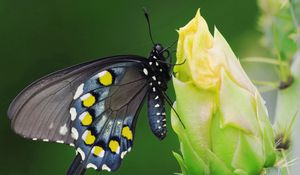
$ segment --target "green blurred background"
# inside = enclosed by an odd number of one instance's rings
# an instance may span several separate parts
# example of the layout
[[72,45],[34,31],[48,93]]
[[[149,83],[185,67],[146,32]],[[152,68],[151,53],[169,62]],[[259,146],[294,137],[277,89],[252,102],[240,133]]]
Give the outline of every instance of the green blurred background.
[[[42,175],[64,174],[68,168],[75,154],[74,148],[60,144],[36,142],[24,139],[13,133],[6,112],[10,102],[27,84],[46,74],[82,62],[101,57],[123,54],[134,54],[147,56],[152,46],[149,37],[146,22],[142,12],[142,6],[147,7],[150,14],[154,40],[167,46],[177,39],[176,29],[184,25],[195,15],[197,8],[201,8],[201,12],[208,22],[211,29],[216,26],[226,38],[238,57],[256,55],[255,53],[263,51],[259,46],[258,42],[260,34],[257,29],[258,8],[254,0],[197,0],[183,1],[175,0],[153,1],[148,0],[112,1],[89,0],[89,1],[63,0],[0,0],[0,91],[0,175]],[[179,147],[177,139],[170,126],[170,122],[168,119],[168,135],[164,141],[160,141],[151,133],[144,108],[140,115],[136,131],[134,149],[125,159],[119,171],[112,173],[117,175],[138,174],[148,175],[157,174],[172,174],[180,171],[176,161],[172,155],[172,151],[178,151]],[[86,174],[109,174],[101,173],[89,169]],[[171,84],[169,94],[174,101],[175,98]]]

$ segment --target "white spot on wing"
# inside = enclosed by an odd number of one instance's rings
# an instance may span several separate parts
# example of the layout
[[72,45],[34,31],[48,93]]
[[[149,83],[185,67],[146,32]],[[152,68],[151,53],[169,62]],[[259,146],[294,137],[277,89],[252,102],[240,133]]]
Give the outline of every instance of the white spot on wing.
[[145,67],[143,70],[143,71],[145,75],[148,75],[148,71]]
[[157,104],[153,107],[157,108],[161,105]]
[[66,135],[66,134],[68,131],[67,125],[65,124],[61,127],[60,128],[59,133],[62,135]]
[[71,115],[71,121],[74,121],[76,119],[77,113],[75,108],[73,107],[69,109],[71,110],[69,111]]
[[76,151],[81,155],[82,160],[85,160],[85,153],[79,148],[78,147]]
[[82,113],[79,117],[79,118],[81,122],[84,118],[84,117],[89,113],[85,111],[85,112]]
[[81,137],[84,141],[86,139],[88,134],[88,130],[86,130],[82,135],[82,137]]
[[157,120],[157,123],[160,123],[160,120]]
[[62,140],[57,140],[56,143],[64,143],[64,141]]
[[154,76],[152,76],[152,79],[156,81],[156,77]]
[[160,115],[166,115],[166,113],[164,112]]
[[88,163],[86,167],[87,168],[92,168],[96,170],[97,170],[97,166],[91,163]]
[[155,100],[159,99],[159,98],[158,94],[155,98]]
[[158,62],[155,62],[155,65],[158,66],[159,66]]
[[36,138],[32,138],[33,141],[36,141],[38,139]]
[[44,142],[49,142],[49,139],[43,139]]
[[74,140],[77,140],[79,136],[77,129],[73,127],[71,130],[71,135]]
[[80,98],[82,101],[86,99],[92,95],[89,93],[88,93],[84,95]]
[[152,65],[152,62],[149,62],[149,65]]
[[99,78],[105,75],[107,72],[106,70],[103,71],[98,74],[98,76]]
[[158,113],[155,114],[158,116],[160,116],[162,114],[158,112]]
[[109,173],[111,170],[105,163],[104,165],[103,163],[102,170],[107,170]]
[[124,151],[122,152],[120,157],[122,158],[120,159],[123,159],[127,153],[127,151]]
[[78,98],[78,97],[82,95],[83,91],[84,84],[82,83],[77,89],[73,98],[74,100]]

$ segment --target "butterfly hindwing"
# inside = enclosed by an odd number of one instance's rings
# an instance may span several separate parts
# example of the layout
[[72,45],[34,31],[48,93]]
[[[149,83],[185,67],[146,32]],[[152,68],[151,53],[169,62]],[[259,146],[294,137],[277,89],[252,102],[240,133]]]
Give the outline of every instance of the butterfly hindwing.
[[[38,80],[27,87],[18,95],[10,105],[8,111],[8,115],[12,123],[12,127],[15,132],[27,138],[63,143],[73,144],[74,140],[71,136],[71,130],[70,105],[72,104],[75,93],[80,85],[101,70],[117,63],[135,63],[141,66],[145,58],[137,56],[116,56],[96,60],[78,65],[53,73]],[[123,77],[128,80],[131,77]]]
[[81,156],[83,166],[86,168],[93,168],[99,170],[115,171],[120,165],[121,161],[124,157],[131,149],[133,141],[135,125],[139,110],[148,90],[148,80],[144,77],[141,66],[134,63],[127,63],[125,64],[116,64],[101,70],[85,82],[79,86],[75,94],[74,100],[70,110],[72,119],[72,133],[73,137],[76,141],[74,142],[78,152]]

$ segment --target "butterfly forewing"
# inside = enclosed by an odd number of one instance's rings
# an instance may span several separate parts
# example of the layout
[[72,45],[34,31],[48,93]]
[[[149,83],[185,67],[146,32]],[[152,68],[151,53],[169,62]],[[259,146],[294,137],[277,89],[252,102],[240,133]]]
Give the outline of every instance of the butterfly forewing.
[[[14,100],[11,104],[8,111],[8,115],[12,122],[12,127],[15,132],[23,136],[23,137],[48,141],[61,142],[73,144],[74,140],[71,136],[71,128],[70,105],[72,104],[75,93],[80,85],[85,82],[93,76],[99,73],[107,67],[111,66],[117,63],[138,63],[138,65],[143,65],[145,58],[137,56],[116,56],[96,60],[71,67],[54,73],[40,79],[30,85],[21,92]],[[122,77],[125,79],[130,80],[130,77]]]

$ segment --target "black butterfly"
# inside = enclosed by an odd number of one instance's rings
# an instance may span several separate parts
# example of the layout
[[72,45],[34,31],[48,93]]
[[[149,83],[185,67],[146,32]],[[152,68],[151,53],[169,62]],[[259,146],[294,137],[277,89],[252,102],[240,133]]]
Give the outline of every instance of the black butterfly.
[[165,100],[170,103],[165,93],[167,89],[167,82],[171,79],[172,71],[172,64],[166,61],[170,58],[168,48],[163,48],[162,44],[154,44],[151,34],[149,19],[146,12],[144,13],[148,22],[150,36],[154,46],[148,58],[132,55],[115,56],[104,58],[81,64],[55,72],[40,79],[30,85],[21,92],[14,100],[11,104],[8,110],[8,115],[11,120],[14,131],[26,138],[30,138],[34,140],[41,140],[68,144],[75,147],[78,153],[68,171],[67,175],[78,175],[83,174],[87,168],[93,168],[99,170],[115,171],[119,167],[124,156],[131,150],[133,142],[135,127],[139,111],[145,98],[147,98],[149,123],[152,131],[159,139],[163,139],[166,135],[166,117],[164,104]]

